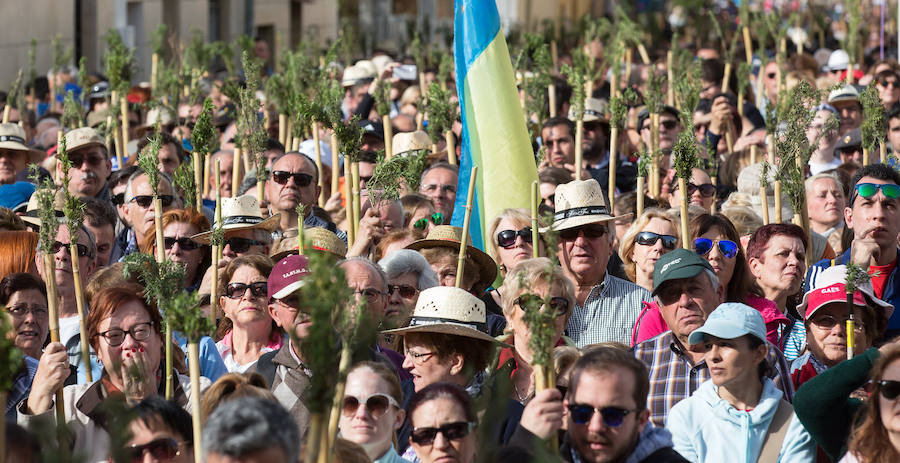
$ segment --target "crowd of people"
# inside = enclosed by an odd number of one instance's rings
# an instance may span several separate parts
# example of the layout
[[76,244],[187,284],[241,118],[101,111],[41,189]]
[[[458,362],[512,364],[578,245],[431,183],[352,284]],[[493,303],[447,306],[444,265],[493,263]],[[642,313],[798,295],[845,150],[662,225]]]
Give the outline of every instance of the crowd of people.
[[[102,126],[110,112],[106,76],[96,72],[83,101],[80,129],[62,126],[62,95],[48,91],[73,82],[74,72],[64,68],[30,83],[27,109],[8,108],[9,122],[0,124],[0,305],[11,323],[7,336],[24,355],[6,392],[6,460],[37,463],[68,452],[86,461],[302,462],[311,429],[310,387],[317,374],[304,340],[315,330],[309,306],[319,295],[307,290],[311,255],[332,258],[354,298],[334,311],[364,311],[377,335],[345,377],[332,458],[340,462],[556,461],[579,462],[890,462],[900,460],[900,380],[898,242],[900,235],[900,178],[895,159],[863,158],[861,91],[873,85],[882,103],[888,155],[900,153],[900,63],[867,45],[865,58],[853,64],[844,49],[803,48],[751,68],[746,95],[718,91],[729,64],[716,45],[685,44],[698,59],[702,86],[692,125],[703,162],[680,188],[671,151],[686,127],[679,109],[664,105],[654,122],[641,100],[630,106],[616,147],[610,151],[610,95],[630,87],[642,96],[651,92],[648,75],[664,68],[666,48],[649,49],[652,64],[628,63],[629,80],[598,77],[584,103],[582,166],[576,166],[576,121],[568,117],[574,92],[563,79],[555,78],[554,117],[526,116],[534,127],[541,210],[552,214],[534,234],[531,210],[511,208],[487,218],[484,250],[452,222],[467,212],[457,201],[462,143],[433,142],[421,128],[428,121],[419,86],[437,79],[437,69],[423,69],[422,80],[397,75],[398,66],[416,62],[402,52],[383,50],[353,63],[333,63],[345,93],[340,109],[347,124],[358,124],[363,134],[358,165],[362,202],[358,225],[344,212],[345,192],[330,190],[331,162],[331,129],[316,126],[316,138],[285,146],[272,104],[259,108],[270,135],[262,154],[265,172],[260,201],[256,175],[234,159],[237,105],[220,89],[235,77],[207,71],[201,87],[214,104],[215,144],[201,189],[204,205],[193,208],[173,176],[194,150],[191,135],[204,101],[188,98],[177,107],[145,110],[138,85],[129,97],[130,142],[120,164]],[[773,147],[766,140],[768,108],[802,81],[821,91],[806,132],[812,153],[805,171],[806,215],[780,204],[760,162]],[[215,331],[199,340],[199,391],[188,375],[187,336],[175,332],[173,372],[166,371],[165,321],[139,276],[124,271],[127,256],[138,253],[156,256],[162,244],[164,257],[184,267],[183,291],[200,295],[197,310],[216,319]],[[386,141],[396,156],[426,150],[417,189],[401,182],[398,200],[367,194]],[[35,182],[56,181],[58,229],[49,248],[38,245],[42,223]],[[638,190],[639,157],[658,132],[660,191]],[[63,190],[83,201],[87,215],[77,231],[63,219]],[[378,82],[390,83],[390,141],[374,104]],[[136,160],[159,140],[157,189]],[[584,53],[604,64],[603,43],[586,43]],[[67,173],[56,157],[62,139],[71,165]],[[462,120],[456,119],[447,141],[463,140]],[[213,256],[216,228],[224,232],[221,256]],[[257,57],[270,60],[265,40],[256,40]],[[530,310],[537,307],[551,322],[536,325]],[[61,419],[70,433],[64,441],[52,430]],[[202,433],[202,457],[192,446],[198,428]],[[49,318],[54,290],[59,322]],[[56,267],[51,275],[44,264],[48,251]],[[165,377],[174,374],[173,391],[166,391]],[[860,268],[869,278],[850,278]]]

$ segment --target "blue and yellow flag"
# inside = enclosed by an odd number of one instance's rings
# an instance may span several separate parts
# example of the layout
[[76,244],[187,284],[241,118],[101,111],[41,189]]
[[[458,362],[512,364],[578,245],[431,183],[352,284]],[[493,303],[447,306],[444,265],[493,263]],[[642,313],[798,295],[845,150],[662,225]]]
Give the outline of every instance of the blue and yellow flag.
[[452,221],[453,225],[462,226],[470,173],[473,166],[478,166],[478,172],[470,228],[474,246],[484,249],[491,238],[486,235],[491,222],[503,209],[514,207],[530,209],[530,190],[532,182],[537,180],[537,171],[531,144],[519,100],[515,78],[506,42],[500,26],[500,20],[495,0],[456,0],[454,26],[456,82],[462,117],[462,150],[457,194]]

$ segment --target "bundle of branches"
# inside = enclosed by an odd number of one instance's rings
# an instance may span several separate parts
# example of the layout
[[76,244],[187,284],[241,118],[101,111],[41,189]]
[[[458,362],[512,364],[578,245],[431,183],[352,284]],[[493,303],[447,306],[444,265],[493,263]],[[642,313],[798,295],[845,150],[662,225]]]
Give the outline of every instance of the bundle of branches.
[[380,157],[375,167],[372,178],[367,182],[367,188],[374,204],[387,200],[398,200],[403,191],[418,191],[421,175],[426,166],[427,150],[418,150],[402,156],[395,156],[388,159]]
[[196,28],[191,31],[191,37],[185,49],[183,58],[184,68],[191,70],[196,70],[201,73],[207,71],[212,64],[215,53],[213,45],[207,41],[204,33]]
[[569,84],[572,88],[572,95],[570,101],[570,117],[576,122],[575,145],[575,178],[580,180],[581,176],[583,153],[582,141],[583,139],[583,117],[585,108],[586,90],[585,85],[586,77],[590,71],[584,67],[588,60],[584,59],[574,60],[575,67],[565,64],[562,65],[562,73],[566,75]]
[[[246,78],[246,86],[241,90],[238,109],[237,127],[239,135],[240,145],[246,157],[251,157],[256,170],[258,199],[261,203],[263,199],[263,186],[267,178],[264,153],[268,136],[262,119],[259,114],[261,103],[257,96],[261,63],[245,52],[242,56],[242,63]],[[246,166],[251,163],[245,162]]]
[[610,113],[610,143],[609,150],[610,154],[609,171],[609,180],[607,192],[609,196],[609,204],[613,205],[617,176],[616,171],[618,160],[618,136],[620,132],[624,130],[627,117],[628,106],[638,99],[638,95],[634,89],[628,88],[620,95],[613,95],[610,99],[609,109]]
[[637,47],[644,65],[651,65],[649,56],[643,42],[641,32],[642,28],[632,21],[630,17],[619,4],[616,9],[615,22],[617,33],[617,41],[624,46],[632,46]]
[[92,83],[89,76],[86,68],[87,66],[87,57],[83,56],[79,59],[78,72],[78,83],[81,89],[81,101],[87,101],[87,96],[90,92]]
[[71,63],[74,55],[74,49],[71,47],[64,47],[61,34],[57,34],[51,39],[52,59],[53,64],[52,73],[52,79],[50,83],[51,97],[51,104],[55,104],[55,96],[58,92],[56,86],[57,74]]
[[[740,35],[736,32],[732,33],[730,40],[729,40],[720,23],[720,19],[715,16],[711,10],[707,10],[708,14],[713,25],[716,34],[720,42],[722,53],[722,59],[724,63],[724,72],[722,84],[722,92],[728,92],[729,82],[738,42]],[[728,24],[729,29],[733,28],[734,24]]]
[[[548,108],[545,104],[545,96],[548,88],[552,82],[551,78],[553,67],[548,45],[539,34],[525,34],[525,45],[515,59],[514,69],[522,75],[521,85],[524,95],[524,107],[527,121],[534,114],[536,121],[542,121],[549,117]],[[539,128],[536,124],[528,124],[530,134],[533,140],[539,133]]]
[[451,156],[451,139],[449,133],[456,118],[456,104],[452,103],[450,97],[450,92],[444,89],[437,83],[433,82],[430,86],[429,91],[429,96],[425,109],[428,116],[428,125],[427,130],[432,142],[432,152],[437,155],[437,144],[443,138],[447,143],[447,151],[448,159],[451,164],[456,164],[455,148]]
[[850,58],[850,66],[847,72],[847,81],[853,83],[853,71],[863,60],[862,52],[861,35],[862,15],[863,7],[860,0],[847,0],[846,5],[848,16],[847,27],[845,39],[843,44],[843,49],[846,50]]
[[863,153],[863,165],[869,164],[869,159],[870,155],[876,148],[880,150],[880,162],[885,163],[887,156],[885,138],[887,127],[884,111],[878,92],[873,82],[858,96],[863,109],[863,120],[860,129],[861,130]]
[[[699,100],[701,81],[699,74],[699,66],[695,64],[683,70],[674,83],[675,87],[675,92],[680,102],[680,118],[684,128],[681,133],[673,148],[673,162],[681,193],[681,228],[682,236],[690,236],[688,226],[689,219],[688,214],[688,183],[692,175],[692,170],[698,163],[698,149],[694,135],[693,114]],[[682,240],[683,248],[689,249],[688,240]]]
[[211,98],[206,98],[203,103],[203,107],[200,113],[197,117],[195,125],[191,133],[191,142],[193,149],[193,153],[191,159],[194,166],[194,182],[196,189],[196,198],[195,204],[200,212],[202,205],[202,201],[201,192],[205,193],[205,191],[208,186],[208,175],[205,171],[209,169],[204,167],[208,161],[208,157],[212,152],[215,147],[217,142],[215,129],[212,123],[214,108]]
[[174,173],[174,181],[185,201],[185,208],[196,208],[198,212],[202,212],[202,200],[198,194],[199,190],[199,184],[196,179],[196,174],[200,172],[195,165],[195,162],[200,160],[196,152],[179,164]]
[[860,286],[871,280],[871,278],[867,271],[859,265],[852,263],[848,263],[845,284],[848,317],[846,321],[847,337],[847,358],[850,359],[854,357],[855,333],[855,326],[856,322],[854,314],[854,305],[853,301],[854,295]]
[[659,124],[660,114],[662,110],[664,94],[662,92],[662,85],[664,77],[651,68],[648,76],[647,85],[647,90],[644,96],[644,102],[650,118],[651,142],[649,148],[652,160],[653,160],[649,174],[650,176],[651,193],[654,197],[658,197],[661,190],[661,182],[659,168],[660,159],[662,154],[659,147]]
[[7,98],[3,113],[2,120],[3,124],[9,122],[9,116],[12,108],[16,108],[20,115],[20,120],[24,119],[21,102],[22,101],[23,93],[22,85],[23,71],[19,68],[16,78],[11,85]]
[[71,130],[83,126],[82,107],[76,100],[73,92],[70,91],[65,94],[62,114],[60,118],[60,123],[63,128]]
[[[109,110],[107,120],[107,127],[108,135],[115,143],[118,166],[122,168],[128,142],[127,129],[128,129],[127,104],[125,97],[128,91],[135,64],[133,53],[124,43],[118,32],[112,29],[104,36],[107,44],[106,63],[106,72],[110,87],[109,102]],[[118,119],[121,111],[122,118]]]
[[160,23],[151,35],[150,41],[152,53],[151,58],[151,92],[155,93],[158,85],[159,61],[167,55],[167,48],[168,32],[166,24]]

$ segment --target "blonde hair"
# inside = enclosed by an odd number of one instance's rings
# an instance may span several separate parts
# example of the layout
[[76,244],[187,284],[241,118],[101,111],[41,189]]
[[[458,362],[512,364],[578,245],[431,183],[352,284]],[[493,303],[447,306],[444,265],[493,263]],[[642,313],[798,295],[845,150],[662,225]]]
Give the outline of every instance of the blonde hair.
[[575,291],[573,283],[565,276],[561,268],[553,265],[550,259],[542,257],[528,259],[521,261],[508,272],[503,284],[498,290],[501,296],[501,304],[504,316],[509,319],[515,309],[515,300],[526,291],[529,291],[541,284],[546,283],[551,291],[557,289],[561,291],[560,296],[565,297],[569,304],[569,316],[575,304]]
[[227,373],[223,375],[206,390],[201,399],[201,421],[204,425],[208,417],[219,406],[228,401],[247,396],[258,397],[277,402],[277,399],[269,389],[263,376],[258,373],[252,372],[246,374],[236,373]]
[[489,227],[490,245],[488,251],[495,261],[502,265],[499,259],[499,245],[497,241],[497,234],[500,223],[503,219],[508,219],[514,223],[517,228],[522,228],[530,226],[531,222],[530,212],[526,209],[522,208],[506,208],[499,213],[494,219]]
[[[680,243],[680,230],[678,223],[668,212],[658,208],[649,208],[644,210],[640,217],[630,226],[623,236],[620,244],[619,255],[623,261],[625,273],[633,282],[636,275],[636,265],[632,258],[636,237],[653,218],[664,220],[670,223],[674,230],[674,234]],[[676,243],[676,248],[680,244]]]
[[756,230],[764,225],[762,219],[755,211],[752,207],[743,205],[734,205],[722,208],[721,213],[731,221],[737,231],[739,236],[745,236],[752,235]]

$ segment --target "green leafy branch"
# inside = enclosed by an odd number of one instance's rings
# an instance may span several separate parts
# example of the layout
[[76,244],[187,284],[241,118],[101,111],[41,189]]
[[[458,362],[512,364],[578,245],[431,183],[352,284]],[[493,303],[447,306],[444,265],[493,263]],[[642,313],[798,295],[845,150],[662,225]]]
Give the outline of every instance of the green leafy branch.
[[[794,210],[799,211],[805,209],[805,169],[814,150],[818,143],[817,139],[813,145],[805,134],[814,116],[813,109],[820,99],[821,95],[806,82],[802,81],[783,98],[785,111],[781,119],[780,135],[775,137],[776,151],[781,159],[776,170],[776,180],[781,182],[783,190],[788,197]],[[820,138],[836,128],[832,126],[823,129]]]
[[121,92],[127,92],[129,86],[133,75],[135,65],[133,52],[123,41],[119,33],[115,29],[110,29],[105,36],[105,40],[107,45],[106,60],[106,72],[111,90]]
[[171,297],[166,305],[166,315],[170,328],[184,335],[190,343],[196,343],[204,336],[210,335],[215,329],[214,324],[203,313],[200,309],[200,297],[197,292],[177,291],[175,295]]
[[584,113],[585,107],[586,92],[585,87],[585,70],[577,65],[573,67],[564,62],[561,67],[562,74],[566,75],[568,84],[572,87],[572,95],[570,101],[571,112],[574,120],[578,120],[582,119]]
[[197,188],[194,170],[194,164],[193,159],[201,154],[195,152],[182,161],[174,172],[174,181],[184,199],[186,208],[190,208],[196,206],[196,200]]
[[6,314],[5,307],[0,315],[0,391],[12,391],[13,383],[23,362],[24,354],[16,345],[14,340],[15,336],[11,336],[15,331],[10,319]]
[[854,294],[859,288],[859,287],[867,282],[871,279],[870,275],[859,265],[852,263],[848,263],[846,266],[845,290],[848,295]]
[[156,130],[154,135],[150,139],[150,143],[138,154],[138,164],[145,174],[152,189],[154,198],[159,196],[159,184],[161,176],[158,162],[158,153],[161,148],[162,142],[160,131]]
[[206,98],[203,103],[203,108],[198,116],[194,127],[191,133],[191,143],[194,149],[195,154],[203,157],[212,152],[216,138],[215,129],[212,124],[214,108],[211,98]]
[[878,146],[884,143],[887,126],[884,111],[878,92],[873,82],[858,96],[863,109],[863,120],[860,128],[862,139],[862,146],[871,152],[877,150]]
[[165,56],[168,34],[168,30],[165,23],[160,23],[151,35],[151,51],[161,57]]
[[82,106],[75,100],[74,92],[70,91],[64,95],[63,113],[60,119],[61,126],[70,130],[80,127],[83,123],[82,114]]
[[[387,160],[380,156],[374,170],[372,178],[367,183],[367,188],[375,203],[385,200],[395,200],[399,198],[401,184],[405,185],[408,191],[418,191],[419,182],[426,165],[427,150],[418,150],[402,156],[394,156]],[[398,182],[401,178],[403,182]]]
[[427,130],[433,144],[444,138],[444,132],[450,129],[455,119],[456,107],[450,100],[450,94],[448,90],[443,90],[438,83],[432,82],[429,89],[427,102],[425,108],[428,118],[428,125]]
[[698,149],[693,131],[686,128],[681,133],[673,148],[674,165],[677,177],[681,179],[690,179],[692,174],[692,169],[698,165]]

